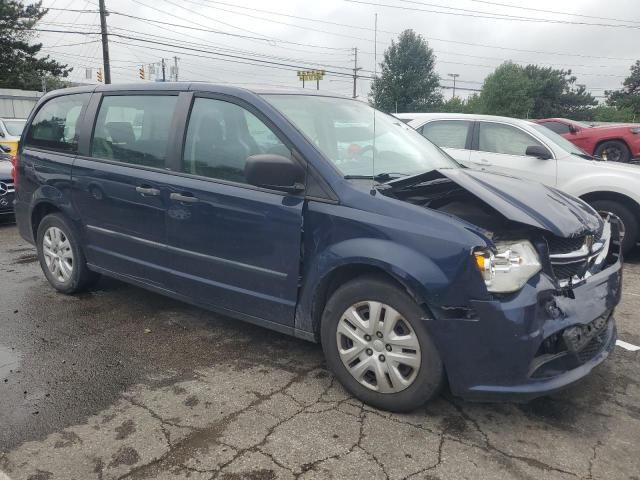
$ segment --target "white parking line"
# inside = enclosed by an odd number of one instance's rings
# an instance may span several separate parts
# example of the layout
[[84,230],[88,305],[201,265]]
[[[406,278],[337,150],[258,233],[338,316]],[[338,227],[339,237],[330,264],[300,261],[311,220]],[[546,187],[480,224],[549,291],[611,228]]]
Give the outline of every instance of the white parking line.
[[628,292],[627,292],[623,295],[627,295],[638,296],[640,297],[640,294]]
[[630,351],[635,351],[640,350],[640,346],[637,346],[621,340],[616,340],[616,345]]

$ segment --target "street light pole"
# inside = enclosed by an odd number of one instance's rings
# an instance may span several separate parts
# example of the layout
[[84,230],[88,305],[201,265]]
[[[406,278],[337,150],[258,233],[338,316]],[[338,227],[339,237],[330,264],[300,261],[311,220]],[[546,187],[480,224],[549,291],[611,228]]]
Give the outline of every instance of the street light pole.
[[452,98],[455,97],[456,85],[456,78],[460,76],[460,74],[456,73],[447,73],[448,76],[453,78],[453,93]]

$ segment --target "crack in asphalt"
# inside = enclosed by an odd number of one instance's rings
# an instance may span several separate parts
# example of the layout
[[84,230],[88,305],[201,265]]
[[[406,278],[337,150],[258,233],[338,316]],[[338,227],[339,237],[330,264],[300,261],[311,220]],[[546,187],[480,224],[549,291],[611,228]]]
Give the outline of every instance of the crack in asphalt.
[[[226,416],[209,426],[201,429],[190,428],[194,430],[191,434],[178,442],[164,454],[148,463],[139,466],[120,476],[117,480],[122,480],[130,478],[149,478],[148,474],[153,474],[152,469],[160,464],[172,461],[172,464],[182,466],[190,457],[183,459],[182,457],[187,456],[192,449],[201,442],[209,440],[209,436],[218,437],[221,427],[230,423],[243,413],[263,403],[279,393],[283,392],[292,385],[302,380],[311,372],[318,369],[318,364],[301,371],[282,387],[266,395],[260,395],[246,406]],[[216,478],[217,474],[227,465],[250,449],[232,449],[237,451],[231,460],[210,471],[217,473],[211,478]],[[274,426],[263,440],[264,443],[274,428],[291,418],[286,418]],[[168,423],[156,413],[154,417],[162,423]],[[203,471],[209,473],[208,469]],[[222,442],[213,442],[220,444]]]
[[[482,449],[488,452],[492,452],[497,453],[509,459],[522,461],[532,467],[547,471],[553,471],[573,476],[579,478],[580,476],[576,473],[553,466],[536,459],[524,456],[517,455],[506,452],[493,445],[488,436],[482,429],[477,421],[466,412],[462,406],[458,404],[451,398],[443,396],[442,398],[455,408],[463,417],[463,418],[471,423],[484,439],[485,445],[478,445],[471,442],[470,446]],[[459,443],[465,443],[461,439]]]

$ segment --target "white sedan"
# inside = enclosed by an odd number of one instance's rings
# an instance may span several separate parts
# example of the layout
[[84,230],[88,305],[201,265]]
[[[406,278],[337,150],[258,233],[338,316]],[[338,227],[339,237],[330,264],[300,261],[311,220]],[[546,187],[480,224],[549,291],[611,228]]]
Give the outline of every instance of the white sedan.
[[583,199],[597,210],[612,212],[622,219],[626,230],[623,245],[623,252],[628,253],[640,239],[640,166],[636,165],[607,162],[589,155],[559,135],[540,125],[529,121],[505,117],[481,115],[434,113],[407,113],[395,115],[448,153],[459,162],[471,168],[506,174],[535,180],[560,189]]

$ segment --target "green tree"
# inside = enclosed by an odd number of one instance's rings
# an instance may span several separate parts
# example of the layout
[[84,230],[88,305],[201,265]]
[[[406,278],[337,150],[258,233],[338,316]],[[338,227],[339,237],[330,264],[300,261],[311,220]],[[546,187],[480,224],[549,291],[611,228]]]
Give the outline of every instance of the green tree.
[[619,109],[625,109],[633,111],[636,116],[640,116],[640,59],[631,67],[631,75],[624,80],[622,89],[614,91],[606,91],[605,94],[607,97],[607,104],[615,107]]
[[370,101],[375,107],[388,112],[422,112],[436,109],[442,104],[443,98],[440,89],[440,80],[434,69],[436,59],[432,49],[428,45],[426,41],[412,30],[406,30],[400,34],[397,42],[392,40],[391,45],[384,53],[380,76],[374,79],[370,95]]
[[485,109],[481,99],[480,94],[474,93],[467,98],[465,102],[465,113],[474,114],[481,114],[485,113]]
[[524,68],[511,62],[506,62],[501,65],[491,74],[487,76],[483,84],[479,100],[485,112],[489,114],[524,118],[528,118],[531,114],[534,105],[534,101],[529,92],[531,84],[530,80],[525,71]]
[[623,108],[619,108],[612,106],[604,105],[600,105],[592,110],[593,117],[592,119],[599,122],[633,123],[640,119],[640,116],[634,113],[632,109],[627,107]]
[[521,66],[510,62],[506,62],[498,67],[494,72],[485,79],[479,100],[484,113],[526,118],[567,117],[579,120],[590,120],[593,115],[592,108],[598,104],[594,97],[586,91],[586,86],[577,84],[577,78],[568,70],[556,69],[534,65]]
[[527,65],[524,70],[530,82],[528,93],[533,100],[533,107],[529,116],[534,118],[567,117],[576,120],[590,120],[592,116],[592,107],[597,105],[596,99],[587,91],[585,86],[576,84],[577,78],[573,76],[571,70],[556,69],[534,65]]
[[466,102],[458,97],[457,96],[451,98],[443,103],[440,109],[442,112],[453,113],[466,113]]
[[31,90],[37,90],[41,88],[42,78],[47,77],[53,80],[67,77],[71,70],[67,65],[60,64],[48,56],[38,57],[43,44],[31,42],[35,33],[31,30],[36,24],[48,11],[42,7],[42,1],[25,5],[23,1],[11,0],[0,0],[0,88],[17,88]]

